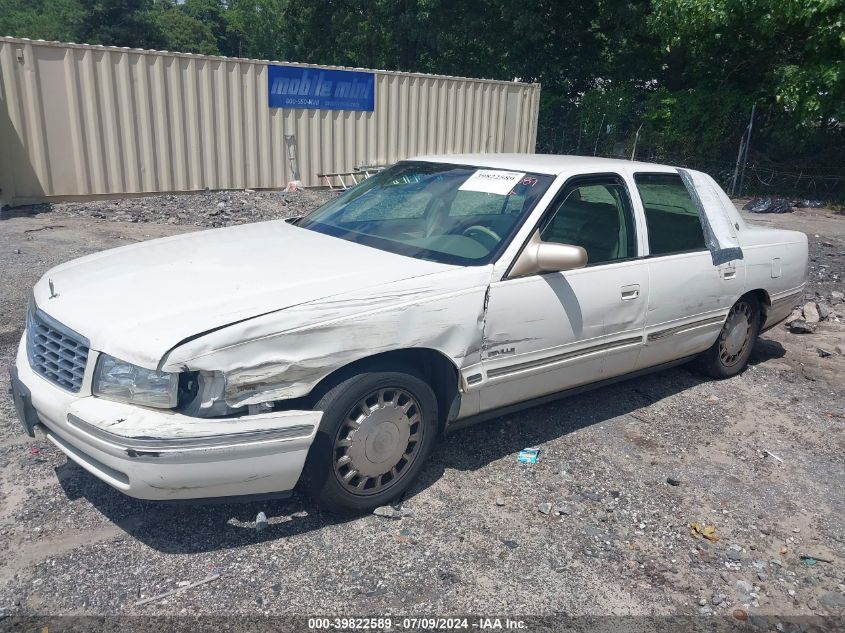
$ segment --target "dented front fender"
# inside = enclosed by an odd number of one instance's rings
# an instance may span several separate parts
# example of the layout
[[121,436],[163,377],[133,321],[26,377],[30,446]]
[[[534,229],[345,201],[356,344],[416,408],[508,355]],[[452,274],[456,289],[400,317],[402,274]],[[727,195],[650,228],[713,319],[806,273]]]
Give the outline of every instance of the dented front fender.
[[458,370],[479,362],[483,329],[484,296],[490,280],[491,267],[462,268],[384,285],[377,293],[371,289],[355,291],[291,307],[285,310],[257,317],[210,333],[177,347],[162,362],[166,371],[193,370],[222,372],[225,379],[223,397],[227,405],[233,408],[307,395],[321,379],[350,363],[381,353],[400,349],[425,348],[436,350],[451,360]]

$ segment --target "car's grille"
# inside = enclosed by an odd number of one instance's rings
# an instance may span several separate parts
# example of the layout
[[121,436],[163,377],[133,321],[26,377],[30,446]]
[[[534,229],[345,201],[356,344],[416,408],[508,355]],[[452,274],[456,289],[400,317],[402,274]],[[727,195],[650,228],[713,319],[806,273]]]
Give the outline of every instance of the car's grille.
[[30,365],[35,372],[57,385],[71,392],[78,392],[81,388],[88,357],[89,345],[86,339],[56,321],[39,310],[31,310],[27,323],[27,349]]

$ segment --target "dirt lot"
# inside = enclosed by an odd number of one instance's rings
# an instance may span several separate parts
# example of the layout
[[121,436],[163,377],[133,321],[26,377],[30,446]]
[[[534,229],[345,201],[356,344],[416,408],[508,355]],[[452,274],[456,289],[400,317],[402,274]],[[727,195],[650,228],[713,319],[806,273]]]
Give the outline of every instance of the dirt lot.
[[[43,207],[0,215],[0,617],[18,614],[458,614],[734,614],[738,608],[757,618],[816,614],[845,616],[845,304],[831,293],[845,291],[845,218],[827,210],[803,210],[780,216],[749,216],[750,220],[808,232],[812,258],[809,294],[831,312],[812,334],[793,334],[781,325],[758,342],[748,371],[732,379],[714,383],[681,367],[491,421],[445,438],[404,504],[414,515],[395,520],[371,515],[340,523],[303,500],[197,506],[155,504],[128,499],[72,464],[47,442],[23,437],[7,393],[7,370],[21,333],[29,288],[51,265],[117,245],[213,226],[297,213],[325,198],[323,193],[230,192]],[[135,602],[204,578],[216,567],[222,574],[217,580],[139,607]],[[517,451],[533,445],[542,449],[537,465],[517,464]],[[715,527],[716,543],[690,535],[689,523]],[[257,532],[254,521],[259,510],[269,517],[269,528]],[[548,515],[538,511],[543,503],[553,504]]]

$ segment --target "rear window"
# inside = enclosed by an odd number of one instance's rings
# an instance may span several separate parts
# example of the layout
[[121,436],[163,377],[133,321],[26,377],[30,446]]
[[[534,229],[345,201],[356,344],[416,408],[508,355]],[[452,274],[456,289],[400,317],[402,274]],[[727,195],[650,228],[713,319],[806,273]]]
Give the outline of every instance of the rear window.
[[701,250],[706,250],[706,245],[701,224],[696,207],[679,175],[673,174],[636,174],[635,179],[645,212],[651,256],[655,256]]

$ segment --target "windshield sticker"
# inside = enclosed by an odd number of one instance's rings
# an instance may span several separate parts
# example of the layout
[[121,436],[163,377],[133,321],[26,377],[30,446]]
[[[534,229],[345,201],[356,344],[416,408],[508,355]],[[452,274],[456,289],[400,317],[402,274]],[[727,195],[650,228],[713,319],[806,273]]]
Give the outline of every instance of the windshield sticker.
[[459,190],[489,193],[496,194],[504,196],[509,194],[515,185],[516,185],[527,175],[523,172],[517,172],[481,169],[476,171],[459,187]]

